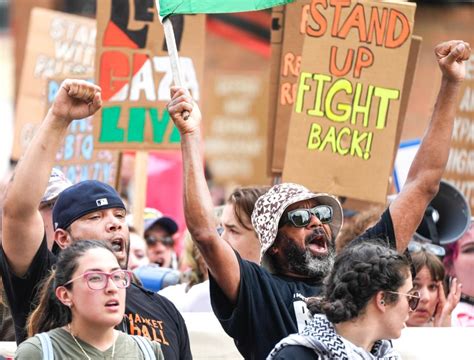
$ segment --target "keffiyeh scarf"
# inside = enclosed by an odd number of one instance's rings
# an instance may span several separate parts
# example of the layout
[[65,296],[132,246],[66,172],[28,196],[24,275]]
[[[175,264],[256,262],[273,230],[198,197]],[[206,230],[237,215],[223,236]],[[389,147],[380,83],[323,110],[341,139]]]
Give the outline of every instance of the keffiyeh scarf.
[[294,345],[304,346],[312,349],[317,353],[322,360],[336,359],[345,360],[371,360],[375,359],[392,360],[401,360],[400,356],[393,348],[390,341],[384,340],[380,340],[375,343],[370,353],[346,340],[337,334],[332,323],[323,315],[314,315],[312,320],[300,334],[293,334],[285,338],[278,343],[266,359],[270,360],[284,347]]

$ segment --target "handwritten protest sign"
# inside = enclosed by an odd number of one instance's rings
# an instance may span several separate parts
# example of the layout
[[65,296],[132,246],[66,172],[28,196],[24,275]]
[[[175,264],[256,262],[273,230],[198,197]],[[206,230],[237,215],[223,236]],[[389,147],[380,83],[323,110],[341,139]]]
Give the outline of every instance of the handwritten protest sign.
[[[155,9],[155,1],[151,0],[119,1],[103,0],[97,10],[97,62],[96,82],[101,86],[104,104],[97,118],[97,126],[93,126],[97,148],[117,149],[162,149],[179,148],[180,137],[165,107],[170,98],[169,89],[173,81],[170,62],[166,50],[163,30]],[[201,97],[200,82],[202,76],[204,57],[204,33],[205,19],[203,14],[195,16],[177,16],[172,18],[178,50],[180,51],[180,63],[185,83],[195,100],[199,101]]]
[[370,2],[348,2],[329,3],[324,0],[313,0],[310,5],[308,22],[302,56],[300,76],[298,82],[290,127],[282,180],[301,183],[313,189],[374,202],[385,202],[393,158],[406,68],[408,61],[415,10],[415,4],[405,4]]
[[[308,19],[308,13],[311,0],[298,0],[293,3],[289,4],[284,7],[284,20],[282,32],[283,32],[283,44],[277,44],[272,43],[272,55],[277,45],[281,48],[280,53],[281,59],[279,64],[280,70],[277,78],[278,94],[276,113],[276,123],[274,132],[273,147],[271,166],[273,173],[282,174],[288,135],[290,119],[296,93],[296,89],[301,65],[301,54],[306,31],[306,27]],[[272,36],[275,31],[273,29]]]
[[205,136],[205,156],[215,182],[222,185],[248,185],[269,184],[269,179],[266,175],[266,150],[267,106],[268,96],[267,77],[258,72],[247,72],[213,71],[206,79],[207,90],[205,114],[206,121]]
[[31,13],[25,56],[21,76],[18,99],[16,109],[14,142],[12,152],[12,158],[18,160],[28,145],[43,117],[46,100],[46,79],[53,76],[92,73],[94,68],[96,27],[94,20],[82,17],[40,8],[34,8]]
[[474,212],[474,55],[466,63],[467,68],[465,81],[462,86],[462,90],[454,125],[450,153],[448,162],[444,176],[444,178],[452,183],[465,195],[469,202],[471,207],[471,212]]
[[[61,170],[72,183],[76,183],[85,180],[98,180],[107,183],[116,188],[118,184],[119,164],[120,155],[118,151],[98,150],[94,150],[93,127],[93,116],[73,121],[68,129],[68,132],[62,145],[56,156],[55,166]],[[57,93],[64,78],[48,79],[47,86],[47,109],[51,105]],[[92,75],[88,78],[83,78],[92,82]]]

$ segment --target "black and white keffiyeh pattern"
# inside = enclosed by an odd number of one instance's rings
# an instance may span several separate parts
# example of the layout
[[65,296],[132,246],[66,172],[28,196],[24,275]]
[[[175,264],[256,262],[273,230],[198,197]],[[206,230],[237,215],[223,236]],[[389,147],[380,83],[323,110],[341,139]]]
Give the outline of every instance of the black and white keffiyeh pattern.
[[372,360],[376,359],[391,360],[401,360],[400,355],[394,350],[390,341],[384,340],[380,340],[375,343],[370,353],[346,340],[337,334],[331,322],[323,315],[318,314],[314,316],[312,320],[300,334],[293,334],[280,341],[271,352],[266,360],[271,360],[282,348],[292,345],[299,345],[313,349],[319,356],[323,360],[330,360],[334,359],[343,360]]

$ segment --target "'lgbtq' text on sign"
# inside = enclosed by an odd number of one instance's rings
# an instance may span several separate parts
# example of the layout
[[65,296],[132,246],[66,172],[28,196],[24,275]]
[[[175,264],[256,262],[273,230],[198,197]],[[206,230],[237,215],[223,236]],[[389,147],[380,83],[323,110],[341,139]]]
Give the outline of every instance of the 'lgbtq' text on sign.
[[285,181],[296,181],[318,190],[370,201],[385,202],[395,143],[403,87],[411,40],[415,6],[411,4],[399,4],[372,2],[353,3],[349,1],[329,2],[325,0],[313,0],[310,5],[299,79],[296,86],[283,177]]
[[[86,180],[98,180],[107,183],[113,187],[117,187],[119,167],[119,154],[117,151],[99,150],[94,150],[93,127],[93,118],[91,115],[89,118],[74,120],[68,128],[68,132],[60,149],[56,155],[55,167],[61,170],[72,183],[76,183]],[[50,107],[64,79],[55,79],[48,80],[47,87],[47,96],[48,108]]]
[[[97,148],[134,149],[163,149],[179,147],[180,137],[166,109],[166,104],[170,98],[169,89],[173,83],[171,66],[167,53],[163,30],[155,9],[155,0],[104,0],[98,8],[97,15],[98,32],[97,41],[97,64],[96,81],[101,86],[104,105],[99,115],[99,121],[94,129]],[[180,65],[185,84],[197,102],[201,96],[199,82],[203,70],[204,52],[204,15],[196,16],[177,16],[171,18],[180,55]]]

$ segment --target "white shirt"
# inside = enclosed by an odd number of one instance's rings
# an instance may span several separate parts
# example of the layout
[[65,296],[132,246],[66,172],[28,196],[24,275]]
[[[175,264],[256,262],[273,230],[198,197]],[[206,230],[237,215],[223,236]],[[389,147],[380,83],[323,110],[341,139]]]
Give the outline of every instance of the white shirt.
[[161,295],[169,299],[177,308],[181,312],[212,312],[210,297],[209,280],[204,281],[204,282],[194,285],[186,292],[187,284],[179,284],[167,287],[157,292]]

